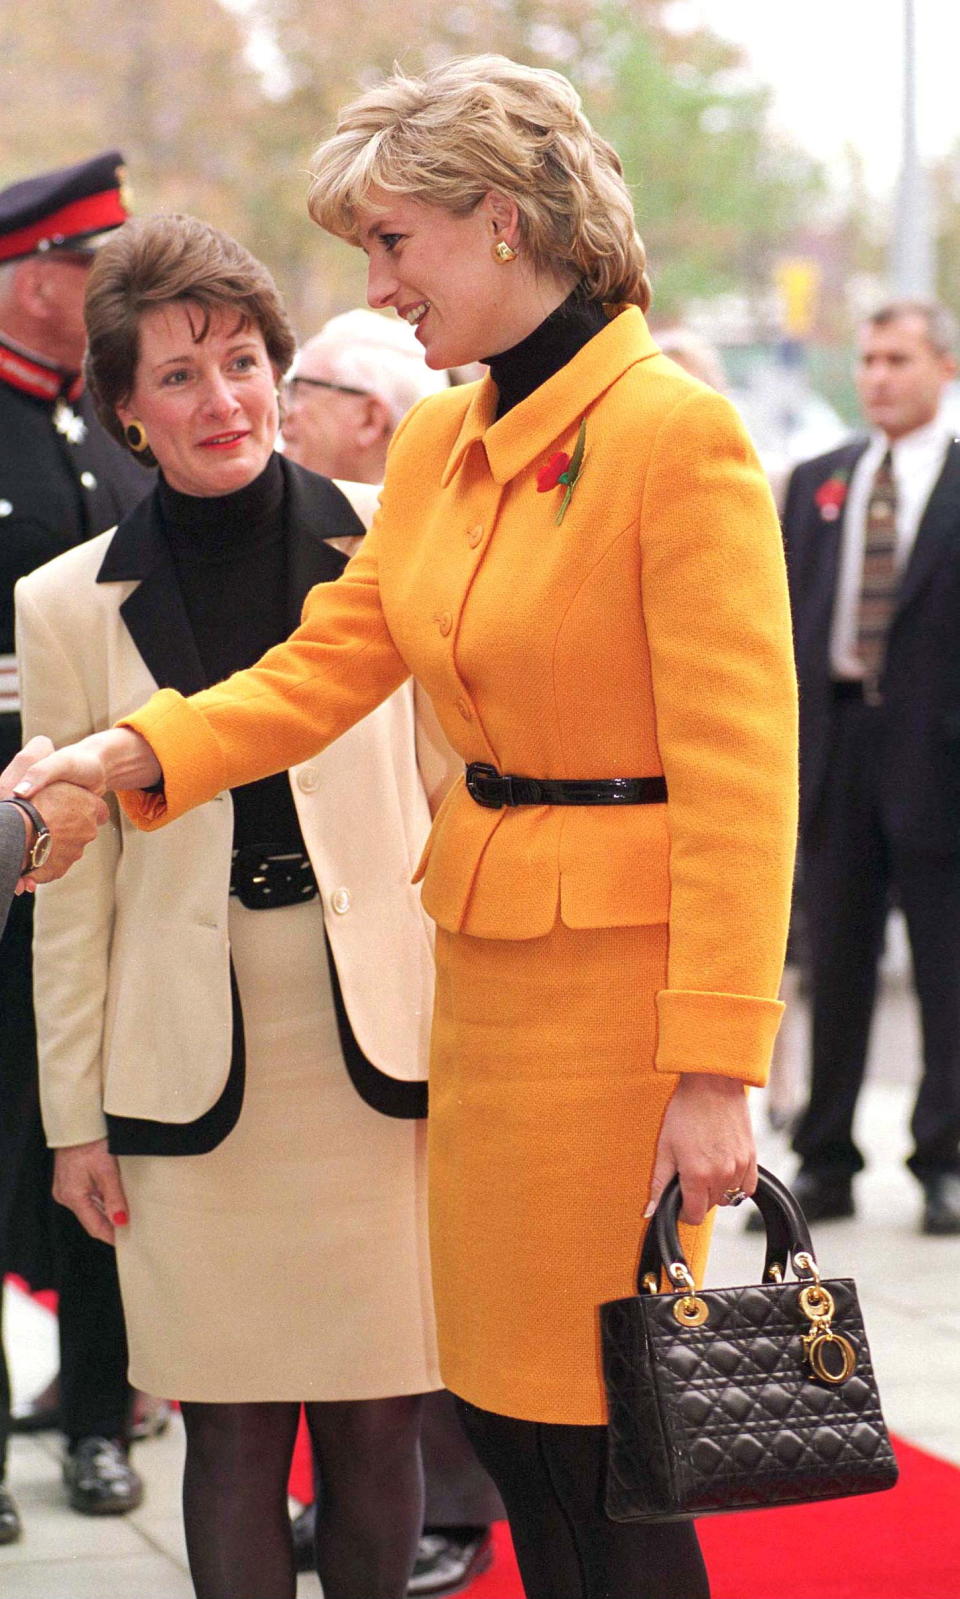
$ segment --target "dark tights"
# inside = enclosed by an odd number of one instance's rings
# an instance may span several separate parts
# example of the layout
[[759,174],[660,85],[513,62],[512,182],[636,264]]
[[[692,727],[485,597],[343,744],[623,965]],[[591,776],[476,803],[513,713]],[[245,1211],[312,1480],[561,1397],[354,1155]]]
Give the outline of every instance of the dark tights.
[[604,1513],[603,1499],[606,1447],[606,1427],[544,1424],[500,1416],[458,1400],[465,1427],[478,1456],[498,1486],[508,1514],[512,1536],[527,1599],[709,1599],[709,1587],[693,1523],[684,1521],[648,1525],[612,1522]]
[[[299,1404],[274,1402],[222,1404],[182,1403],[187,1442],[183,1489],[184,1519],[190,1567],[197,1599],[294,1599],[296,1578],[287,1504],[287,1481],[298,1426]],[[317,1566],[325,1599],[404,1599],[422,1523],[423,1487],[419,1442],[420,1395],[368,1401],[309,1403],[305,1406],[315,1459],[320,1469],[316,1531]]]

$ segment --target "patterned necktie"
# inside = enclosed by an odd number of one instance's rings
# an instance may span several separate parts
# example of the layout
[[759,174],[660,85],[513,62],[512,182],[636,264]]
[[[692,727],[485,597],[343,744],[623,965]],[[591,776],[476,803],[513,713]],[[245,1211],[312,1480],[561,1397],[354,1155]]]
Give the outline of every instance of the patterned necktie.
[[857,621],[857,653],[864,665],[864,697],[869,704],[880,704],[882,699],[878,685],[883,666],[888,632],[895,607],[898,574],[896,568],[896,488],[893,475],[891,451],[888,449],[876,473],[867,502],[863,570]]

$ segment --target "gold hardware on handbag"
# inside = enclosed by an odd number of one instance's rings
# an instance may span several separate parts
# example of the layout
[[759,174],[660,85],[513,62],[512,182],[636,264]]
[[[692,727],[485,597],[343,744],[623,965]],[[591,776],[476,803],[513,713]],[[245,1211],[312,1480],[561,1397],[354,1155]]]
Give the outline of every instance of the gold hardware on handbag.
[[[755,1199],[767,1228],[767,1251],[761,1283],[732,1288],[697,1289],[680,1247],[677,1224],[682,1196],[676,1179],[666,1188],[643,1243],[636,1295],[600,1306],[603,1360],[609,1411],[606,1509],[612,1520],[650,1521],[827,1499],[882,1490],[894,1486],[898,1472],[883,1419],[855,1285],[849,1278],[822,1281],[805,1219],[791,1192],[762,1169]],[[791,1263],[798,1281],[784,1280]]]

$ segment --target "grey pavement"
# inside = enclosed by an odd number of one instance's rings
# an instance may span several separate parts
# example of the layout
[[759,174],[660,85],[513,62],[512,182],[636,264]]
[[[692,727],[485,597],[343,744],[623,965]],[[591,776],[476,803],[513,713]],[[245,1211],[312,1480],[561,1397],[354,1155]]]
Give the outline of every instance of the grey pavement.
[[[917,1067],[917,1025],[896,930],[872,1048],[869,1082],[862,1100],[858,1133],[870,1163],[856,1184],[858,1217],[813,1229],[823,1274],[856,1277],[888,1422],[904,1438],[960,1466],[960,1308],[954,1292],[960,1276],[960,1239],[926,1239],[918,1235],[919,1190],[902,1164],[908,1149],[907,1122]],[[139,1445],[134,1460],[148,1484],[142,1508],[125,1518],[93,1519],[72,1513],[63,1502],[56,1439],[13,1439],[10,1484],[24,1516],[23,1541],[0,1551],[0,1596],[10,1599],[192,1599],[178,1506],[183,1440],[178,1416],[165,1437]],[[797,1003],[785,1033],[773,1089],[753,1099],[763,1162],[788,1178],[795,1168],[784,1134],[770,1128],[769,1107],[782,1111],[802,1093],[805,1016]],[[52,1319],[31,1301],[8,1292],[10,1350],[16,1393],[33,1393],[50,1374],[56,1359]],[[762,1260],[762,1240],[743,1235],[743,1209],[724,1213],[718,1222],[708,1278],[713,1285],[756,1281]],[[321,1594],[315,1576],[301,1577],[297,1599]]]

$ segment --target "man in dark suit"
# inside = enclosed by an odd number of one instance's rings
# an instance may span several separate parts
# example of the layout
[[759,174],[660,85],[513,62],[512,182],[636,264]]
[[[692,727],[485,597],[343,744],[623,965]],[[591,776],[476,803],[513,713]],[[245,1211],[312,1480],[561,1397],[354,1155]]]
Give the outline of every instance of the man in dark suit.
[[[83,390],[81,370],[85,346],[83,299],[87,274],[99,241],[128,217],[122,156],[112,151],[70,167],[39,174],[0,191],[0,770],[13,758],[21,744],[13,601],[15,581],[55,555],[116,523],[150,488],[150,479],[103,431]],[[126,1458],[126,1342],[113,1252],[88,1237],[70,1213],[54,1206],[60,1296],[61,1420],[68,1437],[65,1480],[72,1507],[88,1513],[121,1512],[135,1505],[143,1488]],[[32,899],[24,894],[11,906],[0,952],[0,1269],[42,1270],[46,1239],[49,1169],[39,1116],[31,980]],[[0,1352],[0,1463],[4,1453],[9,1411],[5,1363]]]
[[793,1142],[802,1164],[795,1186],[811,1220],[854,1214],[852,1178],[864,1165],[851,1130],[863,1074],[885,926],[891,902],[898,903],[906,919],[923,1030],[923,1069],[911,1124],[914,1148],[908,1164],[924,1190],[923,1232],[960,1234],[960,451],[941,412],[944,389],[955,373],[953,319],[937,305],[903,301],[876,312],[861,330],[857,389],[872,435],[796,468],[787,491],[784,522],[801,694],[801,836],[804,903],[812,952],[812,1090]]

